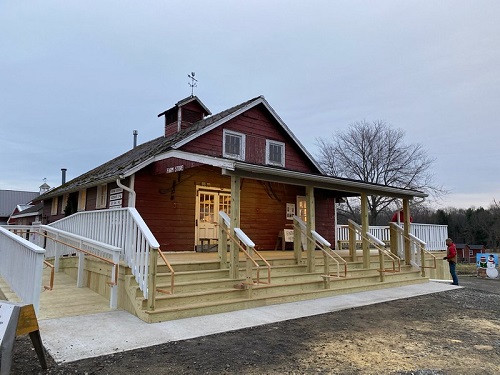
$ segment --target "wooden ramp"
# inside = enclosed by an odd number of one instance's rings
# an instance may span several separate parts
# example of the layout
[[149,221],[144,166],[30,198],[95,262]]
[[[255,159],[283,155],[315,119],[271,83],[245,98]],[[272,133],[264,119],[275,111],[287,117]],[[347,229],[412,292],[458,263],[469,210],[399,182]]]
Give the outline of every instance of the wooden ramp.
[[[76,284],[76,280],[63,272],[55,272],[54,286],[52,290],[43,290],[41,294],[40,303],[40,311],[38,315],[38,320],[50,319],[64,317],[84,315],[110,311],[109,304],[109,299],[106,298],[86,287],[78,288]],[[48,286],[50,282],[50,269],[45,267],[43,275],[43,285]]]

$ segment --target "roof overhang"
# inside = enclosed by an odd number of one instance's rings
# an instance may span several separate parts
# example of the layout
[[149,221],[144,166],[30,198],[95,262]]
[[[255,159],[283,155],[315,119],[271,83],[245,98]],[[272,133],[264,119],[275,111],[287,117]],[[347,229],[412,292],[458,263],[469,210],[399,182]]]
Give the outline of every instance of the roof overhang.
[[301,186],[311,186],[322,189],[335,191],[344,192],[350,195],[365,193],[369,195],[377,195],[398,198],[424,198],[428,196],[427,194],[419,191],[369,183],[345,179],[323,175],[319,175],[270,167],[243,163],[239,162],[234,162],[234,170],[226,169],[222,170],[223,175],[236,176],[272,182],[276,182]]

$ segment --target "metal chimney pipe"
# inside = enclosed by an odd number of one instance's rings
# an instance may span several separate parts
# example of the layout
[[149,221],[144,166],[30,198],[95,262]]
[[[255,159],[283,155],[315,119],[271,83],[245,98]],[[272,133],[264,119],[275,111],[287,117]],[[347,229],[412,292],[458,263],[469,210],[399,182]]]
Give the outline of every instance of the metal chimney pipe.
[[133,137],[134,135],[133,142],[133,147],[134,149],[137,145],[137,138],[138,132],[137,130],[133,130]]
[[66,173],[67,169],[65,168],[61,168],[62,176],[62,184],[65,184],[66,180]]

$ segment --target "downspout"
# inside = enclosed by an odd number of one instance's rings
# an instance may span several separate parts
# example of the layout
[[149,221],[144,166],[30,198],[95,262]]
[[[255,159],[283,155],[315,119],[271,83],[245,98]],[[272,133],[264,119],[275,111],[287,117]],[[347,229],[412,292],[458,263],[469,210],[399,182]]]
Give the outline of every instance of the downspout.
[[121,182],[121,180],[125,178],[123,175],[119,175],[119,177],[116,181],[117,185],[129,193],[128,207],[134,207],[135,209],[136,197],[136,192],[132,189],[134,189],[135,178],[135,174],[134,174],[130,176],[130,187],[124,186]]

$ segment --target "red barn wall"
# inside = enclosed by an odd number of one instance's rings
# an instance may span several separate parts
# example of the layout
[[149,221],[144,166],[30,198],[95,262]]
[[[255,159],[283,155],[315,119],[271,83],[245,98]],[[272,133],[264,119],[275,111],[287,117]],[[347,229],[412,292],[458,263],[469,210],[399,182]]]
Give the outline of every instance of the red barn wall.
[[265,165],[265,161],[266,139],[278,141],[285,143],[285,165],[286,169],[313,173],[318,172],[317,168],[314,166],[275,120],[269,114],[261,104],[249,110],[220,126],[190,142],[180,148],[184,151],[218,157],[222,157],[223,129],[232,130],[246,135],[245,158],[247,162],[256,164]]
[[[194,251],[195,240],[196,187],[202,185],[218,188],[230,189],[230,177],[222,176],[220,169],[207,166],[202,166],[185,170],[181,172],[159,175],[153,174],[157,167],[153,165],[136,174],[135,189],[137,193],[136,207],[160,244],[162,251]],[[275,246],[279,231],[286,228],[291,229],[292,220],[286,220],[286,203],[296,204],[296,195],[305,195],[305,187],[273,183],[269,183],[255,180],[243,179],[241,193],[241,227],[256,245],[257,250],[272,250]],[[318,232],[333,243],[334,237],[333,205],[331,199],[321,192],[316,199],[316,225]]]

